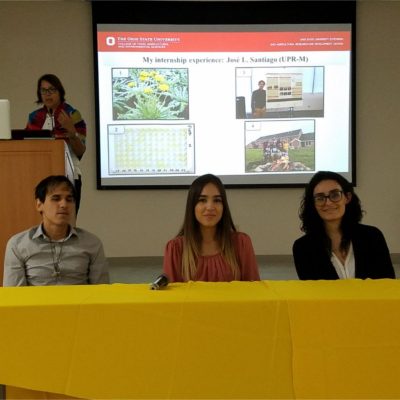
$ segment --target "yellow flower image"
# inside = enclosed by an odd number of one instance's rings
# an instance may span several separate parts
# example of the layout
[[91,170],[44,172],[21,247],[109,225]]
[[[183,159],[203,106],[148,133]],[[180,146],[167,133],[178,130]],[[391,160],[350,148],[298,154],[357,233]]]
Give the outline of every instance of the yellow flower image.
[[188,71],[184,68],[159,68],[134,68],[120,69],[126,73],[113,77],[113,118],[121,120],[168,120],[189,119],[188,90]]
[[168,91],[169,89],[169,85],[167,84],[160,84],[159,86],[159,90],[164,91]]
[[164,82],[165,80],[164,76],[159,74],[156,74],[154,77],[154,79],[158,82]]
[[149,80],[148,79],[150,75],[149,73],[145,71],[141,71],[139,77],[139,78],[142,82],[143,81]]

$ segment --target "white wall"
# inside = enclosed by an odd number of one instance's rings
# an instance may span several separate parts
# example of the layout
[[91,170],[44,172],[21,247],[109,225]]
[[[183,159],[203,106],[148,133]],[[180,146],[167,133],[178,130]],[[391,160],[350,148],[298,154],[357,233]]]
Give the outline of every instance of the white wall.
[[[87,1],[0,1],[0,98],[9,98],[12,111],[12,128],[24,128],[29,111],[34,109],[36,84],[38,77],[45,73],[54,73],[60,77],[66,89],[68,101],[82,112],[88,126],[87,151],[83,160],[83,185],[82,203],[78,221],[79,225],[97,234],[103,240],[108,257],[161,256],[167,239],[175,235],[182,221],[186,196],[186,190],[152,190],[96,191],[95,128],[95,115],[92,48],[91,5]],[[400,110],[399,106],[400,82],[399,76],[400,46],[400,2],[394,1],[358,1],[357,36],[357,105],[356,116],[357,138],[357,191],[367,212],[363,222],[379,226],[384,231],[391,253],[400,253],[400,187],[398,178],[400,159]],[[292,241],[300,235],[297,212],[302,189],[231,189],[228,193],[234,219],[239,228],[252,236],[256,254],[291,254]]]

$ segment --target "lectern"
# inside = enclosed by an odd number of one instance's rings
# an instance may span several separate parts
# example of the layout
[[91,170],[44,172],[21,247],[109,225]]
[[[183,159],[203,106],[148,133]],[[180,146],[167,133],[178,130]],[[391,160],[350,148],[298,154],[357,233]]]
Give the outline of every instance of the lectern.
[[73,166],[67,144],[62,140],[0,140],[0,189],[2,194],[0,198],[0,219],[1,223],[0,236],[0,280],[1,286],[3,281],[3,271],[5,247],[9,238],[14,234],[40,223],[40,216],[35,208],[34,189],[38,182],[49,175],[67,175],[73,183]]

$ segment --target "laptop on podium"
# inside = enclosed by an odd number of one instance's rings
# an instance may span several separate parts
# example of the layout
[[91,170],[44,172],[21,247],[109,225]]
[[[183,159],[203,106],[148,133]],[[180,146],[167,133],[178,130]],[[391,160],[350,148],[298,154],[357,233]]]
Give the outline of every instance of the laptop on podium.
[[54,139],[52,131],[43,129],[44,130],[36,130],[16,129],[12,129],[11,132],[11,137],[13,140],[34,139]]

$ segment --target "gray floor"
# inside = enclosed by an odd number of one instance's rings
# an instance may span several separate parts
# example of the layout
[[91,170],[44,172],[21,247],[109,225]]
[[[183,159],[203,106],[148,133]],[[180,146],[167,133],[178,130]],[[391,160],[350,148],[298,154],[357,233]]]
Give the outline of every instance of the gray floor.
[[[158,275],[162,273],[162,257],[136,257],[132,258],[109,258],[110,274],[111,283],[148,283],[153,281]],[[276,255],[274,256],[257,256],[258,263],[260,270],[261,279],[266,280],[297,280],[298,278],[294,266],[292,257],[287,255]],[[400,255],[392,255],[392,257],[397,277],[400,278]]]

